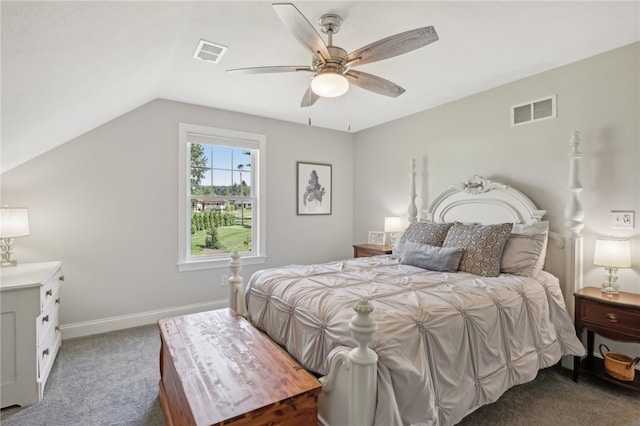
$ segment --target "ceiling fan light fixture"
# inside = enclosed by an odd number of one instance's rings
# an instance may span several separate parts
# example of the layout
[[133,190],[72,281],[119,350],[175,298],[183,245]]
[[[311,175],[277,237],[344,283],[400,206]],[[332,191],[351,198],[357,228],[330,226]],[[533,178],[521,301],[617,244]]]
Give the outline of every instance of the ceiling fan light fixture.
[[338,97],[346,93],[349,88],[349,83],[346,77],[340,73],[332,72],[324,72],[316,75],[311,82],[311,88],[313,92],[319,96],[332,98],[333,97]]

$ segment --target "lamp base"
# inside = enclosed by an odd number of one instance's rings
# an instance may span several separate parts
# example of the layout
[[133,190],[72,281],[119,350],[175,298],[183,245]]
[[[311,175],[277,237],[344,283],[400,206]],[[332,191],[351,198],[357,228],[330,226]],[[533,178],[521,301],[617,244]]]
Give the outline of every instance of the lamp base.
[[17,266],[17,261],[12,258],[13,252],[11,252],[11,247],[13,242],[13,238],[6,237],[8,238],[0,238],[0,267],[10,267]]
[[614,294],[619,294],[619,287],[616,285],[610,285],[607,283],[603,283],[602,285],[601,292],[607,294],[611,295]]
[[17,262],[16,260],[12,260],[6,261],[2,260],[4,261],[0,262],[0,267],[12,267],[17,266]]
[[619,294],[619,286],[617,283],[617,268],[613,267],[605,267],[606,274],[606,280],[602,284],[601,289],[602,293],[606,294],[611,295]]

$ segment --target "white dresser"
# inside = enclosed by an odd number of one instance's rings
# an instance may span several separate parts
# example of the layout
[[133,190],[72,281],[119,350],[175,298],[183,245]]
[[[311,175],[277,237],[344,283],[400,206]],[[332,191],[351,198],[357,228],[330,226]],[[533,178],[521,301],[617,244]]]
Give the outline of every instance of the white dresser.
[[1,304],[1,347],[0,395],[2,408],[13,405],[27,406],[42,400],[46,382],[61,343],[61,334],[59,327],[60,286],[64,279],[61,261],[20,264],[14,267],[1,268],[0,294]]

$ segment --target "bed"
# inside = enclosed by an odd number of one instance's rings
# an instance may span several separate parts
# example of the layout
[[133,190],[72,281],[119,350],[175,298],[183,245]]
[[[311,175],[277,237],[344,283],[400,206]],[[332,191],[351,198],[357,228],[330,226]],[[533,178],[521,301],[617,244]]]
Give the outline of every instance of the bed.
[[549,232],[544,213],[519,190],[475,175],[447,188],[432,201],[419,221],[415,201],[415,169],[411,168],[409,226],[396,241],[392,255],[350,259],[315,265],[293,265],[254,272],[244,289],[240,275],[240,256],[233,255],[230,304],[310,371],[318,375],[324,388],[319,398],[319,423],[325,425],[452,425],[477,408],[498,399],[510,387],[533,380],[539,370],[558,363],[564,355],[583,355],[585,350],[575,334],[559,279],[542,268],[548,247],[565,250],[565,293],[581,285],[581,225],[580,186],[578,177],[579,137],[575,131],[571,136],[569,200],[565,213],[568,232],[564,237]]

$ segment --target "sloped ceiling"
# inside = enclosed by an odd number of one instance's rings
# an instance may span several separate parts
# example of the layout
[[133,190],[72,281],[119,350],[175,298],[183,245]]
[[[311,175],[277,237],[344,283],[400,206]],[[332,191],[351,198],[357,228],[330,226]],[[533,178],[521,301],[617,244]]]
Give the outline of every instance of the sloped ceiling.
[[[4,172],[153,99],[163,98],[306,124],[310,113],[313,125],[346,131],[348,122],[354,132],[433,107],[456,99],[640,40],[640,3],[636,1],[616,2],[479,2],[384,1],[364,2],[296,2],[298,8],[314,26],[323,13],[337,13],[344,19],[342,29],[334,38],[334,44],[351,51],[392,34],[433,24],[441,40],[419,50],[380,62],[364,65],[358,69],[386,78],[408,90],[398,98],[387,98],[353,86],[345,97],[320,100],[309,110],[298,106],[309,83],[308,74],[296,73],[252,75],[231,75],[224,71],[231,68],[274,65],[310,65],[310,56],[282,24],[269,2],[223,1],[123,2],[57,2],[1,1],[2,42],[2,124],[1,167]],[[230,47],[218,65],[195,60],[192,56],[200,38]]]

